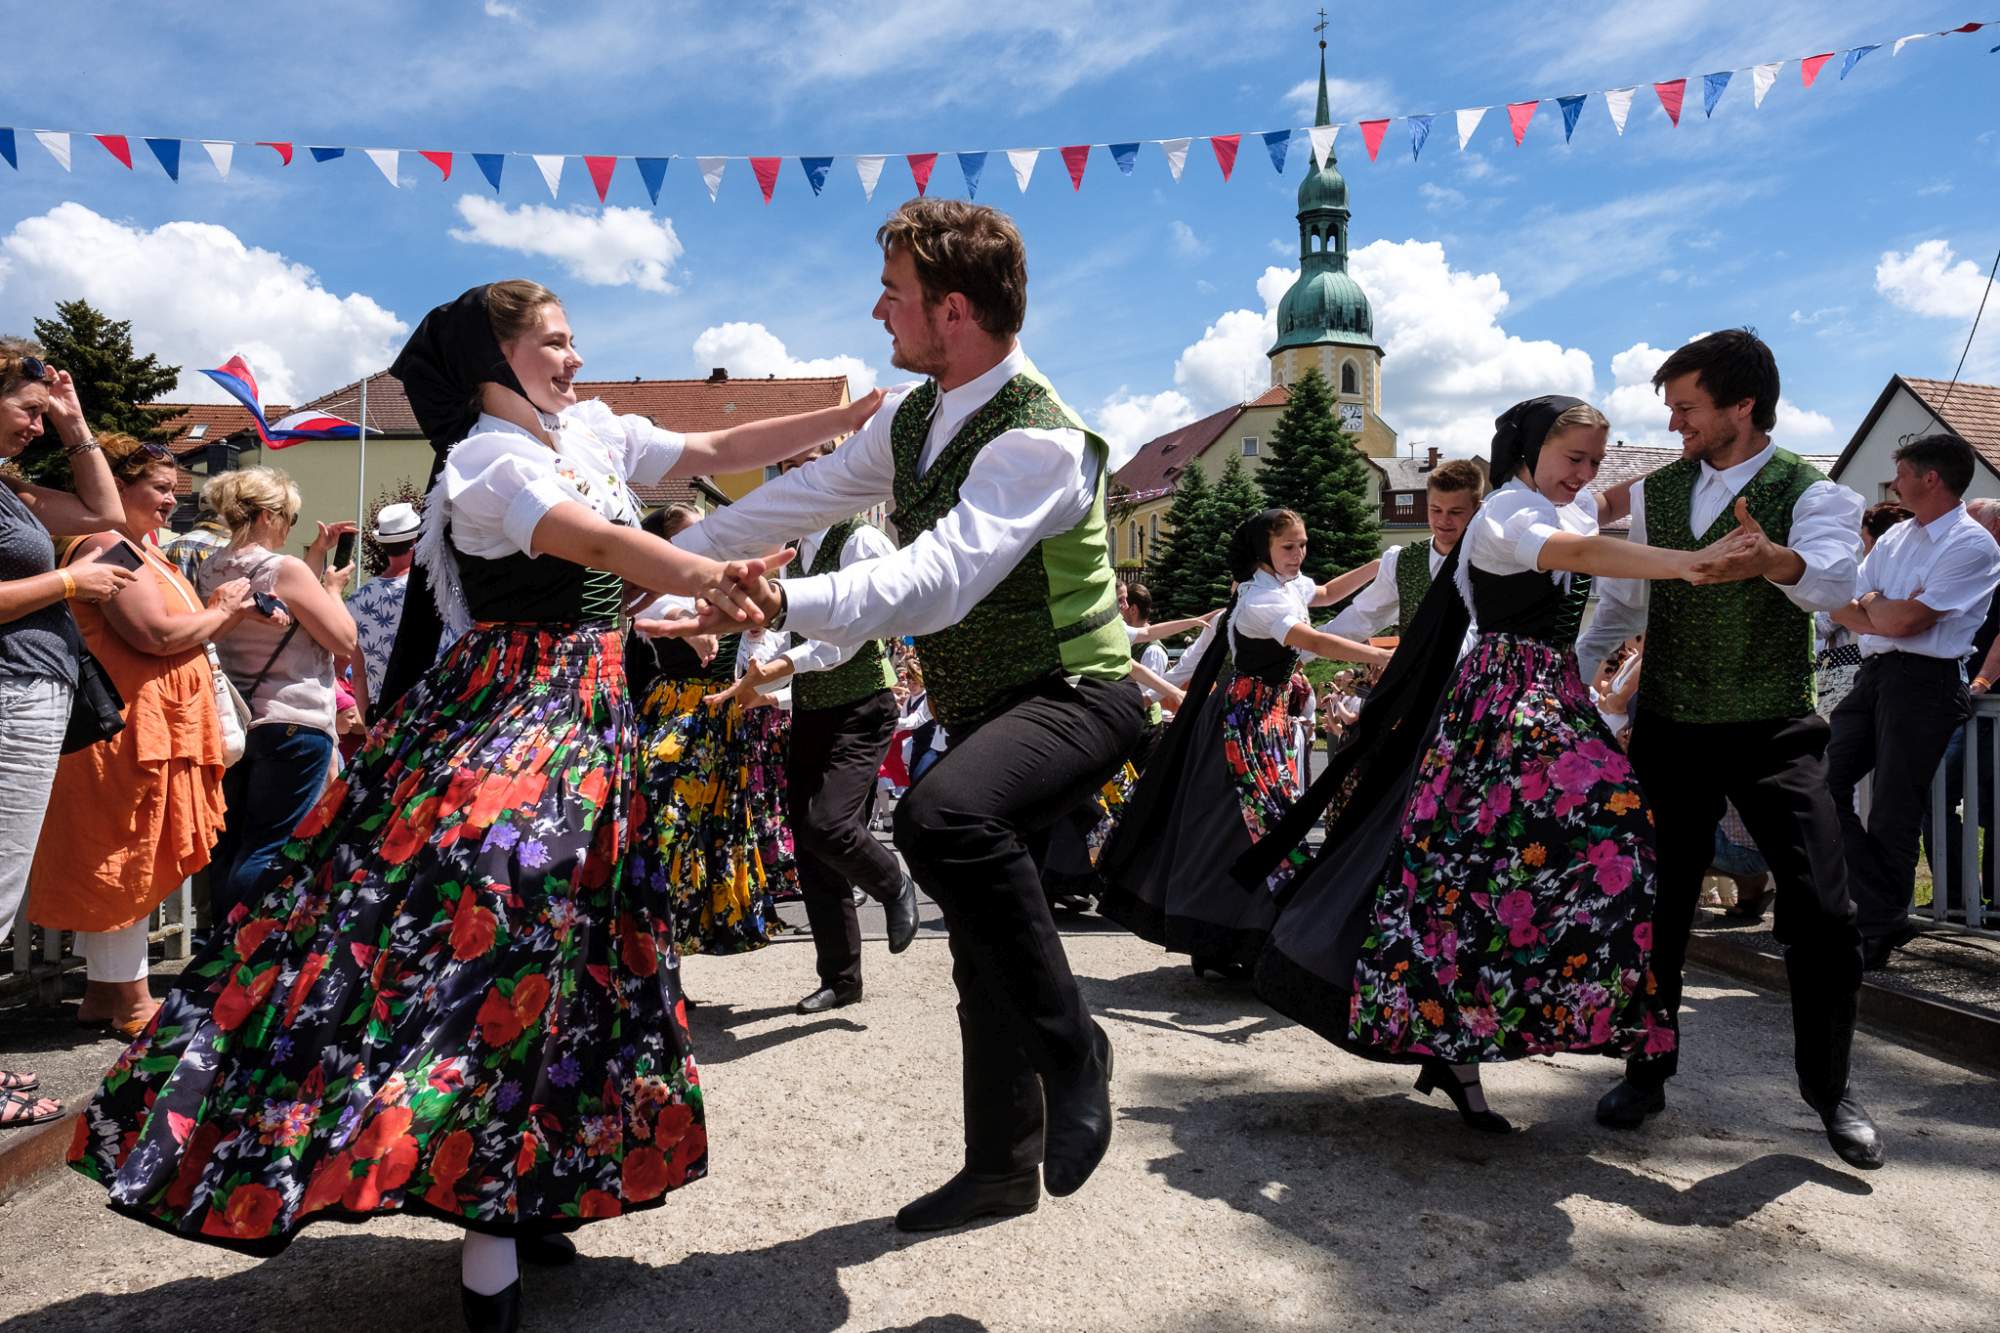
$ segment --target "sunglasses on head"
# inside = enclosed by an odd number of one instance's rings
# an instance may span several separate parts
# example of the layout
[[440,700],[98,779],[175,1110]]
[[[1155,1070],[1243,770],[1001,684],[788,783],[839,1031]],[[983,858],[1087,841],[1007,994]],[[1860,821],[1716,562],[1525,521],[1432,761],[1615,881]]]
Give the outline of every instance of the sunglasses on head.
[[46,379],[50,368],[43,360],[34,356],[24,356],[20,358],[20,373],[23,379],[30,383],[40,382]]
[[143,452],[152,459],[162,462],[173,462],[174,458],[170,448],[158,442],[149,440],[139,442]]

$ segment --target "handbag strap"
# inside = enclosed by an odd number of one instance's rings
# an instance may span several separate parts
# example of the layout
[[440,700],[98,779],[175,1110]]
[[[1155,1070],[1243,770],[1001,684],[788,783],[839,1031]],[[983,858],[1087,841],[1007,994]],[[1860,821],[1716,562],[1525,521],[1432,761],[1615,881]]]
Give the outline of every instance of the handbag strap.
[[298,622],[295,616],[292,623],[285,631],[272,653],[247,690],[241,691],[246,702],[254,698],[256,692],[269,674],[277,659],[287,646],[298,629]]

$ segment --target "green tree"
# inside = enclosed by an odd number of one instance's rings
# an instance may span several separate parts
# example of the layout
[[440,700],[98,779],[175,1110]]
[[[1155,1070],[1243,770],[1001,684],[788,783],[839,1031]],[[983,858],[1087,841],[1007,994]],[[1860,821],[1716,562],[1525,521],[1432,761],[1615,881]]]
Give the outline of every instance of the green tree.
[[1329,384],[1317,370],[1308,370],[1291,385],[1289,401],[1268,439],[1266,460],[1256,479],[1269,506],[1290,508],[1304,517],[1310,543],[1303,571],[1318,583],[1375,558],[1379,550],[1380,529],[1379,510],[1368,499],[1369,469],[1353,436],[1340,429]]
[[[155,355],[136,356],[129,321],[112,320],[84,300],[58,302],[54,319],[35,318],[34,334],[44,349],[44,361],[71,374],[86,420],[95,432],[124,432],[140,439],[166,442],[170,435],[159,424],[174,412],[146,406],[171,390],[178,381],[181,367],[163,365]],[[50,431],[22,460],[24,472],[39,482],[68,485],[68,469]]]
[[1202,536],[1195,562],[1192,583],[1201,590],[1204,610],[1220,606],[1227,602],[1232,577],[1227,556],[1232,536],[1243,523],[1268,506],[1237,455],[1232,453],[1204,504],[1198,526]]
[[1164,620],[1204,613],[1214,607],[1201,603],[1190,571],[1200,544],[1201,515],[1211,490],[1199,466],[1187,466],[1179,476],[1160,540],[1151,563],[1149,586],[1155,600],[1155,617]]

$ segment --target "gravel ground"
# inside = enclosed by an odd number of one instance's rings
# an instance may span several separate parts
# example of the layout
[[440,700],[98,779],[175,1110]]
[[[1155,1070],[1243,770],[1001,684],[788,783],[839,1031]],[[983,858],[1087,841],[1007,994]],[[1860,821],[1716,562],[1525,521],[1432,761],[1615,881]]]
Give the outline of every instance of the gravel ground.
[[[2000,934],[1932,924],[1918,918],[1911,918],[1920,935],[1894,952],[1888,967],[1865,974],[1869,983],[1900,992],[1962,1005],[2000,1018]],[[1717,913],[1707,913],[1699,927],[1775,957],[1783,952],[1766,925],[1737,922]]]
[[[1442,1099],[1415,1099],[1406,1072],[1349,1059],[1234,989],[1200,981],[1155,949],[1122,934],[1077,932],[1069,945],[1088,997],[1118,1047],[1119,1128],[1108,1159],[1085,1191],[1024,1218],[931,1238],[901,1237],[889,1222],[896,1207],[949,1175],[959,1161],[955,1030],[945,945],[932,929],[904,956],[870,943],[865,1003],[809,1020],[789,1008],[813,983],[810,944],[794,938],[755,955],[686,962],[711,1117],[713,1178],[689,1186],[658,1211],[585,1229],[574,1268],[530,1273],[529,1328],[769,1331],[920,1330],[1440,1328],[1961,1331],[1992,1327],[2000,1286],[1990,1241],[2000,1230],[2000,1082],[1867,1035],[1857,1051],[1857,1085],[1888,1134],[1890,1166],[1866,1176],[1842,1168],[1791,1089],[1785,1003],[1707,974],[1690,978],[1686,1065],[1667,1112],[1637,1136],[1599,1129],[1589,1109],[1614,1072],[1605,1061],[1531,1060],[1491,1071],[1488,1094],[1525,1132],[1500,1140],[1463,1130]],[[107,1213],[89,1183],[66,1173],[0,1211],[0,1330],[348,1330],[373,1320],[400,1329],[456,1329],[456,1233],[439,1223],[403,1218],[312,1229],[281,1258],[261,1263],[158,1235]]]

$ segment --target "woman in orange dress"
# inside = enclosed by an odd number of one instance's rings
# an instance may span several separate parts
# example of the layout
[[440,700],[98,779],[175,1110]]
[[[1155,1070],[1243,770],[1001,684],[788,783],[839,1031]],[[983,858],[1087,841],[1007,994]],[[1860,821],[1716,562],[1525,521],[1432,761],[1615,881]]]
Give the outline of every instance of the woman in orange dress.
[[174,461],[164,448],[118,433],[98,437],[119,491],[125,521],[117,528],[72,542],[62,558],[65,566],[86,558],[139,564],[138,576],[116,600],[72,607],[83,636],[124,699],[124,727],[115,736],[61,758],[30,876],[29,918],[42,927],[75,931],[89,972],[78,1021],[136,1036],[156,1008],[147,983],[147,930],[152,910],[191,874],[205,866],[223,822],[223,744],[206,641],[228,634],[252,609],[246,580],[219,586],[207,607],[153,543],[153,533],[170,518],[176,503]]

